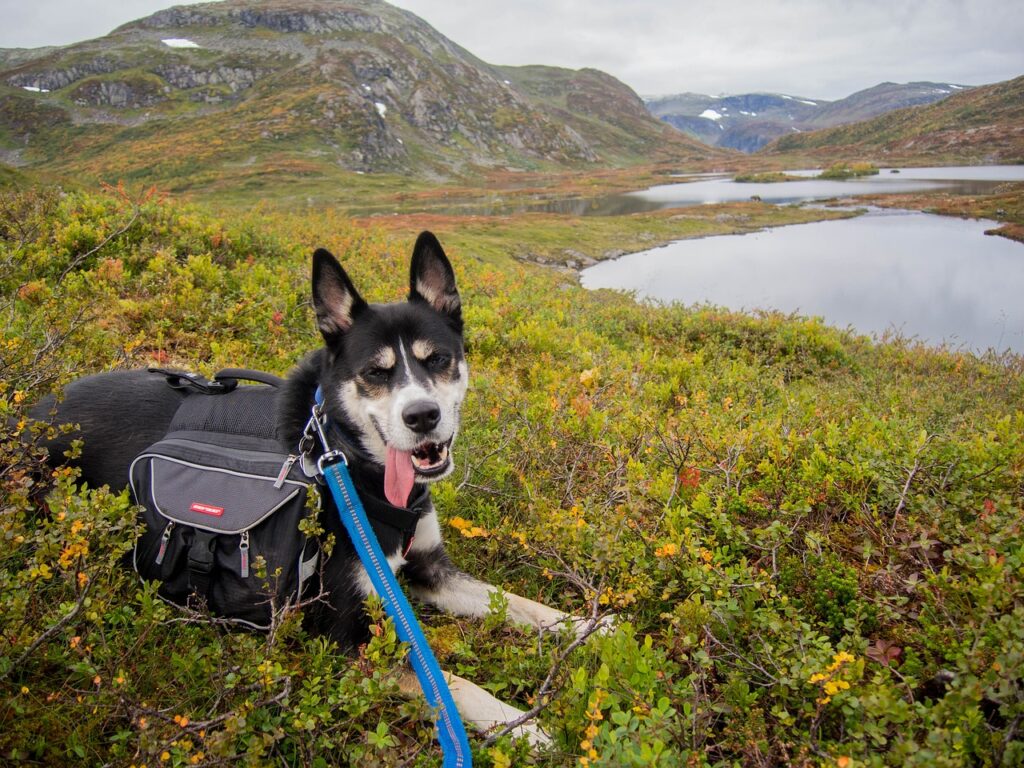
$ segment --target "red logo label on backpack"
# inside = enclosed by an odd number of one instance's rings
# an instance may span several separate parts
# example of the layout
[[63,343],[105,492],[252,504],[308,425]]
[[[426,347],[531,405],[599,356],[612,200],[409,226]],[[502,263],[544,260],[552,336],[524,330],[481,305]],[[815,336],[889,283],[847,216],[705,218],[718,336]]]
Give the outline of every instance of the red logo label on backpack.
[[206,515],[221,517],[224,513],[224,508],[198,502],[193,502],[190,507],[190,511]]

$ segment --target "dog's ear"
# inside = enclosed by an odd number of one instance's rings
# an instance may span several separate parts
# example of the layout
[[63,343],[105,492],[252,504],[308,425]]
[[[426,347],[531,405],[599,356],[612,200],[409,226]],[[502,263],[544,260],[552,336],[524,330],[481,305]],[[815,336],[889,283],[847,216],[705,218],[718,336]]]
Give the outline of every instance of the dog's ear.
[[317,324],[327,343],[330,344],[351,327],[354,317],[366,307],[366,302],[361,298],[345,271],[331,253],[322,248],[316,250],[313,257],[312,284],[313,302],[316,314]]
[[419,236],[414,247],[410,271],[409,301],[423,300],[437,311],[449,317],[457,327],[461,329],[461,301],[456,287],[455,274],[437,238],[430,232],[424,231]]

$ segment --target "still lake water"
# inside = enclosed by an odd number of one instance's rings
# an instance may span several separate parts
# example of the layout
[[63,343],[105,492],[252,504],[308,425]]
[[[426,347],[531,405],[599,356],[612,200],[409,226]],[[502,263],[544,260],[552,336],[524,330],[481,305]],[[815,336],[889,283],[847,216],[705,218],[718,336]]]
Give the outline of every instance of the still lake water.
[[[655,186],[644,190],[588,198],[506,197],[500,194],[487,198],[448,199],[425,204],[420,208],[409,208],[409,212],[428,212],[447,215],[510,215],[526,213],[550,213],[575,216],[616,216],[650,212],[669,208],[748,200],[755,195],[768,203],[789,204],[868,194],[904,193],[942,190],[962,194],[984,194],[1009,181],[1024,181],[1024,165],[1012,166],[943,167],[925,168],[882,169],[878,175],[845,181],[809,180],[766,184],[735,183],[731,174],[699,174],[680,176],[681,182]],[[792,175],[815,176],[819,170],[789,171]],[[355,211],[355,215],[377,215],[383,211]]]
[[1024,165],[1011,166],[990,166],[883,169],[876,175],[841,181],[819,180],[809,178],[821,172],[817,170],[789,171],[791,175],[806,176],[809,180],[772,183],[735,183],[731,177],[699,177],[691,182],[662,185],[620,196],[640,201],[651,209],[747,200],[756,195],[764,202],[788,204],[862,195],[945,191],[959,194],[984,194],[1009,181],[1024,181]]
[[586,288],[614,288],[635,291],[640,298],[688,304],[709,303],[737,310],[772,309],[823,317],[828,324],[874,335],[893,330],[932,344],[947,343],[977,351],[994,350],[1024,353],[1024,244],[982,234],[996,224],[902,211],[873,211],[857,218],[776,228],[756,233],[679,241],[667,246],[603,262],[582,272],[581,281]]

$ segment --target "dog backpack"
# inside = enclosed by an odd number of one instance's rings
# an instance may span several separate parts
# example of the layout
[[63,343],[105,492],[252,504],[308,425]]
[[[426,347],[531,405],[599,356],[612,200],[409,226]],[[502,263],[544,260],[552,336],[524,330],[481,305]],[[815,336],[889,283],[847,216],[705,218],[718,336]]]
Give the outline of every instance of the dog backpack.
[[[308,507],[310,481],[302,472],[300,461],[282,450],[276,436],[275,412],[278,378],[260,372],[231,370],[220,372],[212,383],[192,374],[151,369],[166,376],[170,385],[188,392],[173,418],[166,435],[135,458],[130,469],[130,486],[146,526],[132,553],[133,568],[146,580],[159,580],[158,595],[172,603],[193,609],[204,604],[214,616],[257,629],[269,629],[276,611],[299,600],[306,581],[314,574],[318,554],[317,541],[301,532],[300,521],[317,511]],[[265,386],[237,386],[239,378],[263,382]]]

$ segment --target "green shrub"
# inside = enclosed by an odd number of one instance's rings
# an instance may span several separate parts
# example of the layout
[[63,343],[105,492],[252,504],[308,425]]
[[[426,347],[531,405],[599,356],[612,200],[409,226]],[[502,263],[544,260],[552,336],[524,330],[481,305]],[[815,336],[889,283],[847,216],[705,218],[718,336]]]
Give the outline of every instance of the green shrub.
[[[657,308],[564,284],[564,278],[499,258],[479,263],[464,248],[451,251],[464,297],[472,381],[457,452],[458,472],[434,490],[453,558],[466,570],[528,597],[583,614],[595,608],[620,614],[620,628],[565,656],[570,637],[540,637],[492,618],[477,622],[424,614],[440,662],[524,709],[535,703],[541,681],[554,669],[541,721],[557,748],[530,756],[525,744],[473,742],[479,765],[998,765],[1020,763],[1024,640],[1024,532],[1020,525],[1024,471],[1024,385],[1019,358],[986,359],[899,342],[873,344],[813,320],[776,314],[747,315],[710,308]],[[0,713],[0,754],[6,762],[57,765],[438,765],[429,712],[397,696],[396,669],[403,651],[379,611],[373,641],[352,658],[302,631],[298,613],[284,614],[272,635],[229,632],[174,612],[119,565],[136,525],[128,496],[79,486],[74,472],[46,470],[33,438],[52,427],[30,423],[25,409],[38,396],[87,371],[159,363],[201,370],[241,364],[283,373],[318,340],[308,313],[308,258],[314,243],[335,251],[370,300],[401,299],[411,237],[399,241],[327,214],[294,216],[261,212],[224,222],[201,210],[115,189],[96,195],[30,189],[8,194],[0,208],[0,367]],[[947,690],[929,685],[943,671]]]

